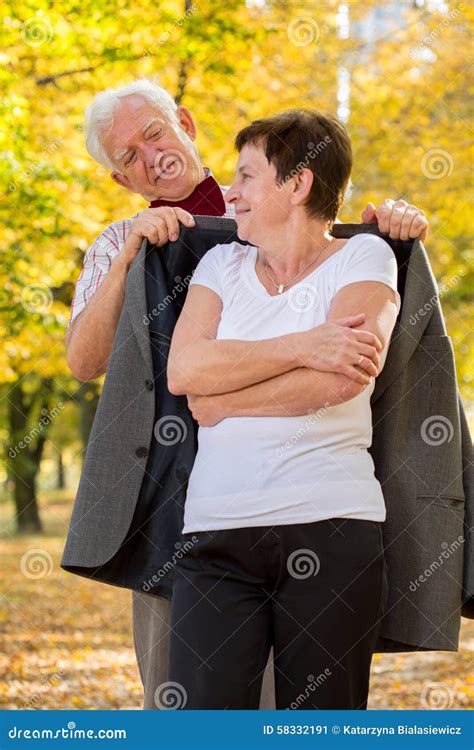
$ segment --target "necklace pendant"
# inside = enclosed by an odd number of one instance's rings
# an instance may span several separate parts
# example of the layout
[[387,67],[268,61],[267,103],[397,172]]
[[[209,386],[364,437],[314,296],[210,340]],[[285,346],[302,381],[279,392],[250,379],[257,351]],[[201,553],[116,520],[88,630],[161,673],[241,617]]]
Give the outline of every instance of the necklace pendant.
[[283,293],[284,289],[284,284],[279,284],[278,287],[278,294],[279,294]]

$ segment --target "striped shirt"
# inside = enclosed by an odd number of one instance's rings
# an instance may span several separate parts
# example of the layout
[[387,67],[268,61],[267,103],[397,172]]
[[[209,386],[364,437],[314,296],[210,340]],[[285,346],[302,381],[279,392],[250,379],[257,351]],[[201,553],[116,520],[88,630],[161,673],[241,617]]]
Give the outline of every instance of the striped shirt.
[[[123,248],[133,222],[140,215],[138,213],[130,218],[114,222],[107,227],[95,240],[87,250],[84,257],[83,267],[76,283],[74,296],[71,306],[71,310],[68,328],[74,320],[87,305],[104,280],[111,266],[112,260]],[[226,218],[235,218],[235,213],[233,204],[226,204]],[[224,197],[228,187],[221,187]],[[206,170],[206,176],[211,175],[210,171]]]

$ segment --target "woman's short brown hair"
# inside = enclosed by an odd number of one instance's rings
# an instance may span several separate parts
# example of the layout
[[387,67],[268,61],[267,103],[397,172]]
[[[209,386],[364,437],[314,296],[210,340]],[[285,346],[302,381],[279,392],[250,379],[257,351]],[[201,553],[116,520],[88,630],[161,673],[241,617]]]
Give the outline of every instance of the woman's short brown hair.
[[309,168],[315,177],[306,205],[310,215],[333,223],[342,204],[352,165],[352,151],[350,138],[344,125],[334,117],[309,109],[294,109],[270,117],[255,120],[237,134],[235,145],[239,153],[246,144],[262,146],[268,162],[274,165],[277,175],[277,180],[281,183],[295,175],[304,168]]

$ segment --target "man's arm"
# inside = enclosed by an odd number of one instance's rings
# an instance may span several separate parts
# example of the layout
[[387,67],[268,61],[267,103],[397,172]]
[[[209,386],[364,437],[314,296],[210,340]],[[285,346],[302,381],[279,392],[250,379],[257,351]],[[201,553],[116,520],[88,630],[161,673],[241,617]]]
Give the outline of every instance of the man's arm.
[[101,375],[106,371],[119,319],[124,304],[125,287],[129,265],[126,257],[120,253],[111,262],[110,270],[84,310],[73,320],[66,335],[67,359],[68,366],[74,375],[81,381],[91,380]]
[[[170,239],[178,239],[180,222],[191,228],[195,223],[194,218],[187,212],[180,208],[160,207],[145,210],[135,219],[124,245],[120,251],[113,259],[108,270],[104,268],[105,276],[85,308],[70,325],[65,338],[68,366],[76,377],[82,381],[92,380],[106,371],[124,301],[127,275],[131,265],[139,250],[144,237],[157,246],[162,246]],[[99,244],[96,249],[104,255],[104,248]]]

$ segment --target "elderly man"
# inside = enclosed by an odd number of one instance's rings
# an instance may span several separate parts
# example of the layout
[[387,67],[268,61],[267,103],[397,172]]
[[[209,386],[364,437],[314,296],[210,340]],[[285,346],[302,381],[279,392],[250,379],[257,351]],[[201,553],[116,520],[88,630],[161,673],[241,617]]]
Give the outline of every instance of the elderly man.
[[[66,339],[68,366],[79,380],[91,380],[106,371],[124,299],[127,274],[144,238],[159,246],[178,237],[180,223],[191,227],[194,222],[192,215],[228,215],[223,198],[225,189],[218,186],[209,170],[202,166],[195,146],[196,128],[191,112],[184,106],[177,107],[170,95],[157,84],[147,80],[139,80],[123,88],[105,91],[97,96],[88,111],[86,123],[87,147],[94,159],[108,168],[114,181],[126,189],[141,194],[150,207],[130,219],[115,222],[105,229],[86,252],[83,269],[77,282]],[[155,689],[167,681],[167,661],[170,608],[168,599],[138,591],[133,591],[133,625],[136,654],[145,691],[144,708],[156,709]],[[380,230],[394,238],[408,239],[426,234],[427,222],[423,212],[403,201],[386,200],[377,209],[370,203],[362,215],[362,221],[377,221]],[[260,707],[271,707],[271,674],[267,669]]]

